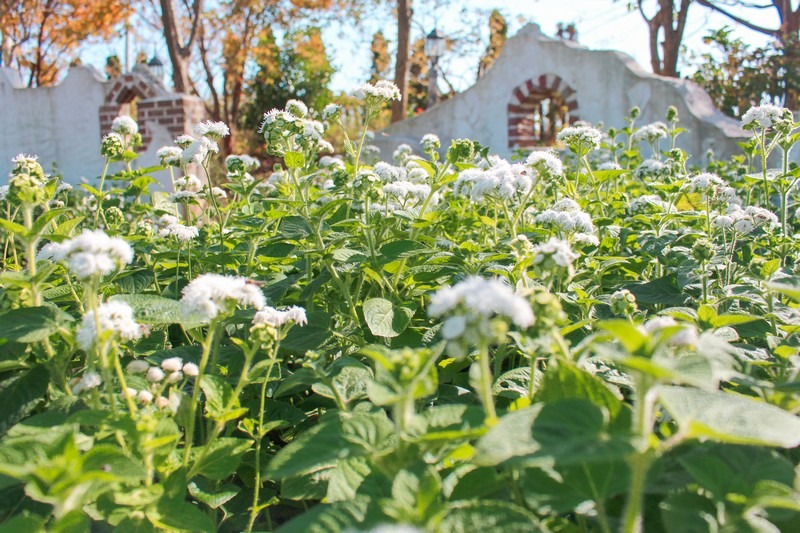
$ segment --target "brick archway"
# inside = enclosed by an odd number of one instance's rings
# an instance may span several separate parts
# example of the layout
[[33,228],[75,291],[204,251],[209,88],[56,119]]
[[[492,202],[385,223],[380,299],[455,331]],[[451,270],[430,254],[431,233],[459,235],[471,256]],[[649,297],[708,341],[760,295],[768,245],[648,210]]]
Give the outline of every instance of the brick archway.
[[508,106],[508,145],[509,149],[529,148],[555,144],[555,134],[562,128],[577,121],[578,104],[576,91],[555,74],[543,74],[537,78],[533,78],[514,88]]
[[138,65],[132,71],[117,78],[111,83],[103,104],[99,109],[101,132],[101,136],[109,132],[114,119],[121,114],[127,114],[130,103],[137,99],[137,119],[143,143],[142,150],[146,150],[153,139],[153,128],[157,125],[163,127],[174,138],[191,131],[194,124],[206,118],[204,104],[197,98],[168,91],[163,84],[153,78],[146,66]]

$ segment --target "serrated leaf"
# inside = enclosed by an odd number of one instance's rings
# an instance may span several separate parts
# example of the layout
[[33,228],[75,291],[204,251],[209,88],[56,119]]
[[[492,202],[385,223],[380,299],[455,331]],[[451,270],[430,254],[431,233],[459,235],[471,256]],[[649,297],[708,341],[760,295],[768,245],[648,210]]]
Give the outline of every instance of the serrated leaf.
[[286,165],[288,169],[302,168],[305,164],[305,158],[303,154],[299,152],[289,151],[284,154],[284,160]]
[[481,500],[483,501],[462,501],[450,503],[445,511],[437,528],[437,532],[446,533],[473,533],[477,531],[501,531],[505,533],[529,533],[540,529],[538,518],[532,513],[524,508],[511,503],[502,501]]
[[331,504],[318,504],[302,514],[283,524],[275,530],[275,533],[341,533],[346,530],[352,529],[354,525],[360,524],[365,518],[371,501],[363,497],[359,497],[349,501],[338,502]]
[[241,487],[231,484],[227,484],[218,488],[212,487],[212,484],[202,478],[198,478],[188,483],[188,491],[191,496],[213,509],[216,509],[225,504],[241,492]]
[[234,411],[238,410],[240,406],[238,398],[233,398],[233,390],[229,384],[220,377],[215,375],[205,374],[199,378],[199,384],[205,396],[205,412],[208,417],[217,420],[229,420],[229,411]]
[[241,462],[243,454],[251,447],[252,441],[247,439],[231,438],[218,438],[211,446],[194,447],[191,451],[194,461],[193,472],[202,475],[211,480],[222,480],[235,472]]
[[48,306],[30,307],[9,310],[0,314],[0,339],[5,339],[10,342],[25,343],[31,343],[45,340],[58,331],[60,327],[73,320],[70,316],[57,308]]
[[0,382],[0,403],[3,407],[0,411],[0,435],[4,434],[15,424],[31,413],[46,394],[49,383],[49,374],[46,368],[42,366],[38,366],[30,370],[20,372]]
[[692,388],[672,386],[663,386],[658,388],[658,396],[664,408],[671,414],[687,437],[705,439],[721,442],[791,448],[800,445],[800,419],[778,407],[743,396],[718,391],[710,392]]

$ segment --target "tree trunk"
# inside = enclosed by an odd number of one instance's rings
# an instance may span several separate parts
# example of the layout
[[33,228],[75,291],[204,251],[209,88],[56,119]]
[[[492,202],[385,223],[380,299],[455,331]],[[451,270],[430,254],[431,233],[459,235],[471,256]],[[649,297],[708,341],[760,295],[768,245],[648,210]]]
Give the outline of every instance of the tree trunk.
[[397,4],[398,36],[397,52],[395,66],[395,83],[400,90],[401,100],[392,103],[392,123],[400,121],[404,119],[407,111],[408,103],[408,76],[410,45],[410,32],[412,13],[412,0],[398,0]]
[[179,93],[188,93],[190,86],[188,75],[189,62],[191,55],[191,48],[195,37],[201,24],[202,0],[194,0],[191,9],[191,25],[190,34],[186,42],[182,42],[178,28],[178,24],[171,0],[160,0],[161,10],[161,16],[168,53],[173,71],[173,82],[174,90]]

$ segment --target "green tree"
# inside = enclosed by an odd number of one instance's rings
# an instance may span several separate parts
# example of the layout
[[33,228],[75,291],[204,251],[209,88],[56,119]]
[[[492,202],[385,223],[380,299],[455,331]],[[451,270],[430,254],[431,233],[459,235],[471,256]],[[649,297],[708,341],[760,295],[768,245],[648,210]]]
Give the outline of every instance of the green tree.
[[[767,101],[778,105],[796,108],[800,103],[797,96],[800,89],[800,72],[791,63],[791,58],[797,54],[785,54],[786,50],[772,44],[758,48],[750,47],[740,39],[732,38],[730,28],[725,27],[712,31],[704,38],[704,42],[714,48],[693,58],[689,63],[697,69],[691,78],[708,92],[717,107],[730,116],[738,117],[751,106]],[[798,46],[795,40],[789,42],[789,46]]]
[[478,70],[477,79],[481,79],[491,67],[500,55],[507,39],[508,27],[507,22],[500,12],[496,9],[491,12],[489,19],[489,28],[490,32],[489,43],[483,56],[480,60]]
[[370,83],[374,83],[379,80],[387,78],[391,60],[388,47],[388,42],[382,32],[380,30],[374,34],[371,46],[372,59],[370,71]]
[[[312,27],[286,34],[283,44],[279,44],[273,32],[269,29],[264,30],[259,39],[256,61],[258,70],[254,77],[247,82],[245,92],[251,95],[249,100],[242,105],[240,116],[240,126],[254,132],[259,126],[264,113],[274,108],[283,108],[288,99],[299,99],[311,108],[319,109],[331,101],[332,95],[329,86],[334,69],[330,62],[319,28]],[[253,151],[263,151],[263,143],[259,141],[246,149]]]

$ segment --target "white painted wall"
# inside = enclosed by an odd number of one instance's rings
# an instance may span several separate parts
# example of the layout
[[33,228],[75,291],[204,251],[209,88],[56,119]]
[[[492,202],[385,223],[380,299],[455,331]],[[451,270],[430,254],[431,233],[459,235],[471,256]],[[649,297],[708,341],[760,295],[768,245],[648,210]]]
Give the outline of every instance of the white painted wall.
[[57,168],[69,183],[78,183],[84,178],[91,181],[102,173],[103,161],[99,151],[100,127],[98,110],[105,97],[105,81],[102,75],[91,67],[71,68],[63,82],[54,87],[24,88],[18,82],[17,72],[7,68],[0,69],[0,145],[0,183],[6,183],[9,172],[12,166],[10,160],[19,153],[38,155],[40,162],[48,173],[52,173]]
[[623,118],[635,104],[641,107],[642,115],[637,121],[638,125],[664,120],[667,107],[672,104],[678,108],[680,125],[690,131],[678,137],[678,145],[691,155],[690,164],[704,164],[706,149],[713,148],[717,158],[725,158],[741,152],[735,142],[749,137],[736,120],[726,116],[715,108],[709,96],[697,85],[691,81],[656,76],[647,72],[629,56],[621,52],[589,50],[577,43],[544,36],[536,24],[529,24],[508,40],[501,55],[486,75],[468,90],[416,117],[392,125],[376,135],[375,144],[381,148],[382,158],[389,159],[397,145],[404,142],[418,148],[419,137],[430,132],[438,134],[445,149],[450,139],[470,138],[490,147],[492,152],[508,158],[511,154],[508,145],[507,106],[511,101],[514,88],[543,74],[559,75],[565,84],[575,89],[579,107],[576,114],[583,120],[609,127],[621,128],[625,126]]

